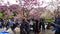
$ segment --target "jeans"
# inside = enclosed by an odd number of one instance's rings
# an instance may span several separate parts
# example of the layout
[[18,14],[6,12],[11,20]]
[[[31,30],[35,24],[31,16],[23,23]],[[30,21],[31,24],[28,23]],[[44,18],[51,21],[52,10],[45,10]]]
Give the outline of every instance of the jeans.
[[30,29],[28,28],[30,28],[29,24],[26,24],[25,30],[27,34],[29,34]]

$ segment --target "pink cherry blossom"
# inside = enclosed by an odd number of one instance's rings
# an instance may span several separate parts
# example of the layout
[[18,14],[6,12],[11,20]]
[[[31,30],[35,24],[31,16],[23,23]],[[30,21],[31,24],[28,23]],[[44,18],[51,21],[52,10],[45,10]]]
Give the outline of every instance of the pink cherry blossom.
[[0,11],[6,10],[4,11],[6,11],[8,7],[6,6],[0,6]]

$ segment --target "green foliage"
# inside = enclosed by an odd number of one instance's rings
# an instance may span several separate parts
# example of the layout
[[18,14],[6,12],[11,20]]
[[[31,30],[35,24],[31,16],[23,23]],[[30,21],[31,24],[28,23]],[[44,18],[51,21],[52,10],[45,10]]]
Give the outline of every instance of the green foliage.
[[1,12],[0,14],[0,18],[3,18],[3,14]]
[[11,17],[10,15],[9,18],[13,18],[14,14],[12,13]]
[[50,23],[56,21],[53,19],[45,19],[46,24],[47,23]]

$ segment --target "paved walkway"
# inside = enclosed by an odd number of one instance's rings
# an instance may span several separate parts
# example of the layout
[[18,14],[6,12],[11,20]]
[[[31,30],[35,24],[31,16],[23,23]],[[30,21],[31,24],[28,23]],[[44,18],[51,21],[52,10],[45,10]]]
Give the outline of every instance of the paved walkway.
[[43,34],[54,34],[54,31],[49,30],[45,30],[47,31],[40,33]]
[[[39,34],[54,34],[54,31],[48,30],[44,31],[46,32],[42,32]],[[15,29],[17,34],[21,34],[18,32],[20,32],[19,28],[17,28]],[[10,28],[8,31],[9,32],[12,34],[14,33],[12,32]],[[0,29],[0,33],[1,32],[3,29]],[[33,32],[32,32],[29,34],[33,34]],[[5,30],[6,29],[4,29],[4,30]]]

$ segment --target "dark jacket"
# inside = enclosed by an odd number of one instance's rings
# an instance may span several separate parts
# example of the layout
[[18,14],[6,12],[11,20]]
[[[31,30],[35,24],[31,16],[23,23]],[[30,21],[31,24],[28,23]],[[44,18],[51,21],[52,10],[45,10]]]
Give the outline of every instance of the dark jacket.
[[55,20],[54,29],[59,32],[60,32],[60,27],[56,25],[60,25],[60,18],[58,18]]

